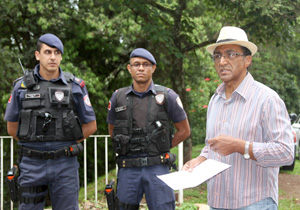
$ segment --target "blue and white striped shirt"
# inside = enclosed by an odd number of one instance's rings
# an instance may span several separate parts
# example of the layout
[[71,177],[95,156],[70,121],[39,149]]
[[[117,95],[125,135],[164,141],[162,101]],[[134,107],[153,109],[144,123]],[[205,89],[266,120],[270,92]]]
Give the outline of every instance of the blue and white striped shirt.
[[233,93],[229,99],[226,99],[225,92],[225,84],[223,83],[219,86],[211,99],[208,107],[206,135],[206,141],[214,137],[221,135],[226,135],[252,142],[253,142],[253,153],[257,161],[250,159],[246,161],[240,153],[233,153],[227,156],[222,156],[212,151],[209,146],[205,146],[200,155],[207,158],[214,159],[232,165],[230,168],[210,179],[207,183],[208,204],[215,208],[235,209],[245,207],[257,202],[265,198],[270,197],[278,204],[278,175],[280,166],[292,164],[294,152],[293,136],[289,117],[285,105],[276,92],[264,85],[254,80],[249,72],[243,81]]

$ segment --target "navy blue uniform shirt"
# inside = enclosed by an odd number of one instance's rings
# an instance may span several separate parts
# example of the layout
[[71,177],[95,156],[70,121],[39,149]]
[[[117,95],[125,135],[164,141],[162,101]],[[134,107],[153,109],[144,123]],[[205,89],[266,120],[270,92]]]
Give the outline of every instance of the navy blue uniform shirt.
[[[182,103],[178,95],[173,90],[168,88],[168,92],[167,90],[168,96],[167,113],[172,122],[175,123],[181,122],[187,118],[187,116],[183,108]],[[118,91],[115,91],[112,96],[109,102],[107,120],[108,123],[114,125],[115,118],[116,98],[116,92]],[[154,81],[152,81],[147,91],[142,93],[141,93],[134,91],[133,87],[131,84],[130,89],[124,94],[128,94],[132,92],[136,95],[142,98],[143,97],[150,91],[155,95],[156,95],[155,86],[153,82]]]
[[[75,77],[72,86],[72,90],[75,107],[77,112],[78,112],[81,123],[86,124],[92,121],[97,120],[92,106],[90,102],[87,89],[83,80]],[[15,84],[9,100],[7,106],[4,119],[10,122],[18,122],[20,112],[22,108],[22,101],[27,90],[23,83],[23,78],[20,78]],[[60,149],[71,144],[75,142],[69,141],[54,141],[52,142],[29,142],[19,143],[19,144],[33,149],[44,150],[53,150]],[[56,79],[50,80],[51,82],[55,82],[60,80],[67,85],[67,82],[62,72],[61,68],[59,68],[60,76]],[[40,76],[39,71],[39,64],[35,66],[34,73],[35,77],[39,80],[46,80]]]

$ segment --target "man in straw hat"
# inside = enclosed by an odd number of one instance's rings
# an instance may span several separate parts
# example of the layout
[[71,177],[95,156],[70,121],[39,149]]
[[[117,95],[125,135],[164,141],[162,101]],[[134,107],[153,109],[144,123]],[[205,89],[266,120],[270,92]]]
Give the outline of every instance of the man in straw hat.
[[216,71],[223,82],[216,90],[209,103],[207,117],[206,145],[199,156],[186,163],[182,170],[192,171],[194,167],[208,159],[212,159],[232,165],[230,168],[210,179],[207,184],[208,203],[211,209],[241,209],[245,210],[264,209],[278,209],[278,175],[280,166],[292,164],[294,151],[290,121],[285,105],[276,92],[264,85],[254,80],[252,76],[247,70],[252,61],[252,57],[257,51],[257,46],[248,40],[246,33],[241,28],[226,26],[221,29],[217,42],[207,47],[207,51],[212,55]]

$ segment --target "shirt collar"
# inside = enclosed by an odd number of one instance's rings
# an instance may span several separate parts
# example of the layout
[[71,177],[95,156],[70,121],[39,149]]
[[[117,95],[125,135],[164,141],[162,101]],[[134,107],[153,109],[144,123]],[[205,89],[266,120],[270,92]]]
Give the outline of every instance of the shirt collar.
[[[150,91],[152,91],[153,94],[156,95],[155,86],[152,80],[151,83],[147,90],[148,91],[146,91],[142,94],[143,96],[149,92]],[[133,93],[137,95],[141,95],[140,94],[136,94],[138,93],[133,89],[133,83],[128,90],[124,93],[127,95],[132,92]]]
[[[59,77],[55,79],[50,80],[51,82],[55,82],[60,80],[65,84],[67,85],[68,84],[64,76],[60,67],[59,68]],[[39,73],[40,69],[40,65],[38,64],[37,64],[34,69],[34,75],[37,77],[41,80],[45,80]]]
[[[233,93],[234,94],[235,92],[240,95],[246,100],[249,95],[249,88],[248,90],[249,84],[253,83],[254,79],[250,73],[248,71],[247,74],[243,81],[242,82],[238,87]],[[219,95],[222,96],[222,94],[225,94],[225,84],[224,82],[216,89],[215,94],[215,95]]]

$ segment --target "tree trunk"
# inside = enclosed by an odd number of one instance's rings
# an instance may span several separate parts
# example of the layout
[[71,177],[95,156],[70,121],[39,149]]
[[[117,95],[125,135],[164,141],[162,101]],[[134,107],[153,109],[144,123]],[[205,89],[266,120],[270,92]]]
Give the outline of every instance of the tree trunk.
[[[186,112],[188,117],[189,117],[188,111],[187,96],[185,89],[184,77],[183,66],[183,58],[177,58],[175,57],[172,59],[173,61],[171,77],[172,82],[172,86],[174,90],[179,96],[182,102],[184,108]],[[184,150],[184,163],[190,160],[192,156],[192,140],[190,136],[188,139],[187,139],[183,142]]]

